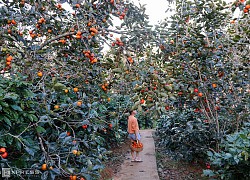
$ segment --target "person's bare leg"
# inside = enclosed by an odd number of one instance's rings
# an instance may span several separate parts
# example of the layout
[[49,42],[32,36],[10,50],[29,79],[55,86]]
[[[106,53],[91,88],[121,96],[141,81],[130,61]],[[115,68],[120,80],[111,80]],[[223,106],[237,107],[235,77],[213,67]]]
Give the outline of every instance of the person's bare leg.
[[139,152],[136,152],[136,159],[139,159]]
[[131,150],[132,161],[134,161],[135,160],[134,151]]
[[139,152],[136,152],[136,156],[135,161],[138,162],[142,162],[142,160],[139,155]]
[[[132,162],[133,160],[134,162],[135,158],[134,151],[131,149]],[[132,145],[133,141],[131,138],[131,143]]]

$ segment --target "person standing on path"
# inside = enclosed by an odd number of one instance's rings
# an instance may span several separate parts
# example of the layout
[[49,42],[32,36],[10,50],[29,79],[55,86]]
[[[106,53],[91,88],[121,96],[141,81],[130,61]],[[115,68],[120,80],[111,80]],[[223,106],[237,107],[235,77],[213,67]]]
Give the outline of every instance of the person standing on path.
[[[130,139],[132,144],[133,141],[140,141],[141,139],[141,137],[139,131],[139,127],[137,119],[136,120],[135,115],[138,113],[134,110],[130,110],[129,112],[130,114],[128,118],[128,128],[127,130],[129,134],[128,136]],[[132,149],[131,151],[132,161],[138,162],[142,162],[141,158],[139,156],[139,152],[136,152],[136,156],[135,153]]]

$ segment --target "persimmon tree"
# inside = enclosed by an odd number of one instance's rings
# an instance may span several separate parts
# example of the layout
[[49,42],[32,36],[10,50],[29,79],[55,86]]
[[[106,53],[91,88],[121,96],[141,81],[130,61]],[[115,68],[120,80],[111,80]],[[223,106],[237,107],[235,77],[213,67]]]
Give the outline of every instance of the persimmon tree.
[[[131,3],[123,0],[53,1],[4,1],[0,9],[1,82],[3,93],[0,94],[1,104],[0,108],[2,124],[0,146],[6,148],[9,157],[1,155],[2,166],[15,168],[30,167],[42,169],[42,179],[59,177],[92,179],[98,178],[103,167],[102,161],[108,153],[105,142],[109,142],[108,147],[113,142],[119,141],[122,134],[120,126],[125,129],[125,113],[128,108],[136,109],[140,112],[156,119],[172,110],[177,111],[184,111],[188,108],[194,114],[199,113],[203,127],[209,126],[214,142],[210,148],[214,151],[220,150],[220,140],[225,133],[233,132],[241,128],[249,110],[248,103],[249,92],[248,81],[249,27],[244,24],[249,21],[249,2],[238,1],[230,6],[220,0],[208,1],[175,1],[176,13],[171,19],[167,19],[153,29],[148,23],[144,6],[137,7]],[[241,9],[241,16],[236,19],[232,19],[233,11],[236,7]],[[113,25],[113,18],[119,18],[122,23],[117,26]],[[111,48],[105,56],[103,52],[104,44]],[[63,2],[67,2],[71,10],[64,9]],[[16,127],[20,127],[19,131],[15,131]]]
[[[167,79],[172,78],[170,93],[175,97],[170,101],[176,112],[171,113],[170,115],[162,116],[159,126],[159,133],[162,137],[161,146],[166,146],[178,153],[183,157],[194,159],[201,156],[206,159],[206,150],[209,150],[211,154],[223,151],[227,145],[223,144],[227,135],[235,133],[244,127],[249,118],[249,75],[248,71],[249,65],[249,59],[247,55],[249,52],[249,26],[244,23],[249,21],[249,13],[248,11],[250,2],[242,0],[228,4],[222,1],[176,1],[176,14],[167,21],[162,23],[157,29],[160,33],[160,43],[159,47],[161,51],[159,55],[166,67],[164,69],[169,72]],[[239,15],[235,17],[235,9],[239,10]],[[232,162],[228,167],[232,167],[238,163]],[[170,95],[166,98],[170,99]],[[231,151],[239,151],[235,149]],[[223,167],[215,167],[219,169]]]
[[[104,168],[103,163],[109,153],[106,148],[110,147],[112,143],[120,141],[122,135],[119,125],[119,119],[124,118],[125,111],[132,105],[129,98],[112,90],[112,86],[116,87],[113,81],[107,74],[114,66],[104,62],[103,51],[104,44],[111,46],[115,40],[114,52],[128,54],[131,50],[135,53],[142,52],[144,47],[138,44],[147,33],[135,31],[137,25],[147,27],[147,20],[142,7],[137,7],[128,2],[111,0],[95,1],[68,1],[68,5],[72,9],[72,13],[65,9],[63,5],[56,1],[23,1],[4,1],[0,9],[1,15],[0,25],[1,37],[1,80],[3,84],[1,94],[1,121],[2,125],[0,146],[6,148],[9,157],[1,154],[1,167],[10,167],[15,169],[30,168],[41,170],[41,179],[64,178],[97,179],[100,175],[100,171]],[[122,25],[114,28],[112,18],[118,18],[122,21]],[[113,62],[123,61],[121,57],[111,57]],[[17,178],[25,178],[22,174]],[[151,32],[151,26],[147,30]]]
[[[242,45],[247,41],[246,37],[248,27],[242,29],[242,38],[235,41],[235,37],[238,37],[237,33],[233,35],[229,33],[236,26],[230,24],[231,19],[230,8],[224,3],[218,1],[210,2],[201,1],[199,2],[192,2],[188,1],[182,2],[177,2],[177,14],[173,17],[168,39],[161,45],[163,50],[162,52],[165,56],[165,60],[173,64],[173,77],[175,81],[173,85],[178,98],[179,106],[183,107],[184,103],[198,112],[202,112],[209,123],[215,123],[217,128],[217,133],[220,133],[220,125],[219,118],[220,114],[232,114],[232,121],[229,126],[234,129],[237,129],[239,119],[233,116],[240,115],[241,111],[244,115],[247,110],[246,102],[248,93],[247,81],[247,68],[245,68],[248,60],[244,55],[250,49],[247,47],[242,49]],[[232,95],[236,91],[232,89],[238,89],[237,95]],[[246,20],[248,15],[244,15],[242,19]],[[236,55],[241,58],[235,61]],[[236,76],[240,72],[243,76]],[[234,123],[236,126],[230,126]],[[239,102],[238,98],[242,99]]]

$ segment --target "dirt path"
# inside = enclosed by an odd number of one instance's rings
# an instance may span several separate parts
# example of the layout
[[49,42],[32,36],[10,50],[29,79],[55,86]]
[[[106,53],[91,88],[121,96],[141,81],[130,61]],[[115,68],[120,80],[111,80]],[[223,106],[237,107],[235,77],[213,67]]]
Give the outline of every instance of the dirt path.
[[141,159],[142,157],[143,162],[131,162],[131,157],[130,152],[128,146],[128,152],[126,155],[126,159],[123,164],[122,163],[121,169],[118,173],[113,179],[116,180],[159,180],[157,169],[155,153],[155,147],[154,140],[152,134],[155,131],[151,129],[147,129],[149,130],[142,130],[140,131],[142,139],[142,143],[144,144],[144,150],[140,153]]

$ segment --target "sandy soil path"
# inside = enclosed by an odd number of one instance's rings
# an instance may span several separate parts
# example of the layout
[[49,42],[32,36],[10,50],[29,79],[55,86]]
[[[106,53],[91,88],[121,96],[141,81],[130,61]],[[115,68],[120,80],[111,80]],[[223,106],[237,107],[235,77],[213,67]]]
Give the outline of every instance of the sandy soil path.
[[155,130],[149,129],[145,130],[140,131],[142,139],[141,140],[144,145],[144,148],[140,155],[143,161],[144,162],[131,162],[131,157],[130,152],[128,146],[128,152],[126,155],[126,159],[123,164],[122,163],[121,169],[117,175],[112,179],[117,180],[159,180],[157,169],[155,153],[155,147],[154,140],[152,135],[154,131]]

